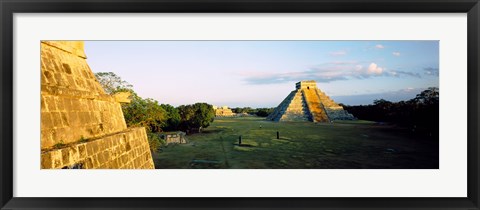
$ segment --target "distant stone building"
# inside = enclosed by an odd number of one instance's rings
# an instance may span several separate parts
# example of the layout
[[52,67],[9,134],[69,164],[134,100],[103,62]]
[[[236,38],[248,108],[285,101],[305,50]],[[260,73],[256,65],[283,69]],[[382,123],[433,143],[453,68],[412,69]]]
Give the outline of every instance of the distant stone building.
[[176,131],[174,132],[166,132],[160,133],[160,138],[164,140],[165,140],[166,144],[183,144],[187,143],[187,139],[185,138],[186,132]]
[[215,116],[218,117],[231,117],[235,116],[235,112],[234,114],[231,109],[230,109],[226,106],[221,107],[213,106],[213,108],[215,111]]
[[355,119],[353,115],[349,113],[331,99],[325,93],[318,89],[315,81],[312,80],[308,81],[301,81],[296,84],[296,90],[292,91],[267,118],[267,120],[278,121],[301,121],[324,122],[330,122],[334,120],[351,120]]

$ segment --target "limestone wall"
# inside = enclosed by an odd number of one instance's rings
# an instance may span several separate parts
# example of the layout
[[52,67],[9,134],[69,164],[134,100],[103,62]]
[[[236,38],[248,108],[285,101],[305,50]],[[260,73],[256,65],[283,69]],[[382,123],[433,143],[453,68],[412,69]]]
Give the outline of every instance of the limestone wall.
[[[42,42],[41,49],[41,149],[47,149],[61,142],[66,143],[76,142],[81,138],[88,138],[97,137],[126,129],[126,125],[121,108],[120,103],[116,102],[113,98],[105,94],[101,86],[96,80],[85,59],[84,54],[78,55],[80,50],[83,51],[83,42]],[[65,48],[58,48],[65,45]]]
[[[82,41],[41,41],[41,135],[42,167],[50,165],[42,157],[48,157],[48,153],[61,153],[69,147],[74,148],[81,144],[95,140],[96,144],[103,144],[105,138],[113,135],[119,137],[114,144],[118,144],[123,140],[118,136],[121,132],[129,137],[134,130],[127,130],[120,103],[116,101],[116,98],[106,94],[94,75],[87,63]],[[146,135],[133,139],[126,139],[130,141],[143,141],[148,146]],[[130,151],[122,150],[129,157],[135,159]],[[94,168],[103,167],[109,168],[113,165],[94,165]],[[54,168],[62,168],[66,164],[53,164]],[[80,156],[74,160],[83,161],[88,156]],[[110,144],[105,139],[105,145]],[[109,157],[115,157],[112,152]],[[105,149],[111,147],[100,146]],[[120,149],[116,149],[117,154]],[[153,164],[153,160],[148,161]]]
[[151,155],[149,149],[148,141],[146,137],[146,133],[144,128],[129,129],[119,133],[108,135],[98,139],[93,139],[86,142],[81,142],[59,149],[53,149],[42,153],[41,158],[41,166],[43,169],[66,168],[89,169],[153,169],[154,167]]

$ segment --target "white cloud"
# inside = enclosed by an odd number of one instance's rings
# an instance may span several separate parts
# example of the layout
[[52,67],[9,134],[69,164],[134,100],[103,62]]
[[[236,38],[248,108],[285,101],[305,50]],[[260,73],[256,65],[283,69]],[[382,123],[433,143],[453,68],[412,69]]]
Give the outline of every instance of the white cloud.
[[330,55],[335,56],[342,56],[347,54],[347,52],[342,50],[338,51],[330,52]]
[[383,45],[379,44],[378,43],[375,47],[375,48],[380,49],[384,49],[385,47]]
[[438,68],[428,67],[426,68],[424,68],[425,74],[427,75],[438,76],[439,74],[439,70]]
[[401,55],[400,52],[393,52],[392,54],[395,56],[400,56]]
[[356,71],[361,71],[363,68],[363,66],[361,65],[356,65],[355,68]]
[[337,62],[330,62],[317,65],[303,71],[295,71],[279,73],[273,73],[265,75],[254,75],[245,77],[245,81],[250,84],[269,84],[278,83],[295,82],[303,80],[314,80],[325,83],[334,81],[356,79],[362,79],[385,76],[390,77],[412,77],[421,78],[419,73],[394,70],[387,69],[387,68],[378,66],[376,63],[371,62],[370,64],[366,63],[367,64],[351,61],[339,61]]
[[378,75],[382,74],[383,70],[384,69],[380,67],[375,63],[371,63],[368,68],[368,74],[376,74]]
[[415,72],[408,71],[392,70],[387,71],[385,70],[384,72],[388,73],[390,76],[399,77],[402,75],[404,76],[408,76],[412,77],[421,78],[421,75],[419,73]]

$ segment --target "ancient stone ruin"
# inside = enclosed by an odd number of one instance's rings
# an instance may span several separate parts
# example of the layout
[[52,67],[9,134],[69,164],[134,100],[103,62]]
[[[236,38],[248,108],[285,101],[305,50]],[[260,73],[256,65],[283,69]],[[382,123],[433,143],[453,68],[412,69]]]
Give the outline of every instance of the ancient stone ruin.
[[164,140],[167,145],[170,144],[185,144],[187,143],[187,139],[185,138],[186,134],[185,132],[179,131],[175,131],[171,132],[164,132],[160,133],[160,138]]
[[226,106],[219,107],[215,106],[213,106],[213,108],[215,112],[215,116],[218,117],[230,117],[235,116],[235,112],[234,114],[231,109]]
[[83,169],[154,169],[154,166],[145,129],[141,127],[135,128],[127,128],[120,103],[129,101],[124,94],[112,96],[106,94],[94,75],[87,63],[83,47],[84,43],[80,41],[41,41],[41,169],[48,169],[74,168]]
[[334,101],[318,88],[315,81],[312,80],[308,81],[301,81],[296,84],[296,90],[292,91],[280,104],[274,111],[274,112],[267,117],[267,120],[278,121],[301,121],[324,122],[330,122],[334,120],[351,120],[355,119],[353,115],[344,110],[343,107],[334,102]]

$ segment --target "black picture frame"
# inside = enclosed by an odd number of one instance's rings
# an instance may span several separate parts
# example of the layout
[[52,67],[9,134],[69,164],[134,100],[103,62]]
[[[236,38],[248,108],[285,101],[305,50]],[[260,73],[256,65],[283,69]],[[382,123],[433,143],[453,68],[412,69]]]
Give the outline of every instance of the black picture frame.
[[[1,209],[164,209],[374,209],[479,209],[479,146],[478,142],[479,96],[479,63],[480,57],[479,48],[479,20],[480,6],[478,0],[339,0],[335,1],[327,0],[209,0],[95,0],[84,1],[49,0],[0,0],[1,18],[1,51],[0,62],[1,66],[0,87],[1,108],[0,149],[1,160],[0,169],[0,203]],[[378,13],[467,13],[468,23],[468,164],[468,196],[464,198],[309,198],[40,198],[13,197],[13,137],[13,111],[16,107],[13,103],[13,15],[17,13],[157,13],[200,13],[204,12],[223,13],[257,13],[261,12],[270,13]]]

